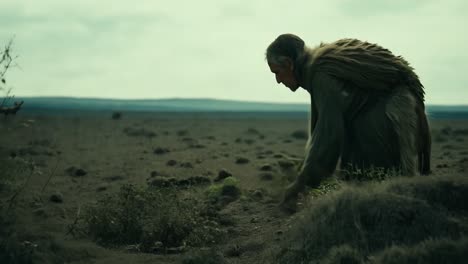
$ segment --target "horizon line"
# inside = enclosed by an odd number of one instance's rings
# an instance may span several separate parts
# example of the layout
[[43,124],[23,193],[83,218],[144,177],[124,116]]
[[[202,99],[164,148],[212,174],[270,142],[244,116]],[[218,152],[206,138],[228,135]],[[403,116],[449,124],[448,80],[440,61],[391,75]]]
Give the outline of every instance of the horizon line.
[[[147,101],[180,100],[197,100],[218,101],[239,102],[248,103],[271,104],[279,104],[283,105],[287,104],[291,105],[307,105],[311,103],[305,102],[285,102],[263,101],[256,101],[236,99],[227,99],[204,97],[176,97],[154,98],[119,98],[105,97],[69,96],[17,96],[15,95],[11,97],[11,100],[17,99],[28,98],[42,98],[63,99],[94,100],[103,100],[126,101]],[[425,103],[425,105],[438,106],[463,106],[468,107],[468,103],[445,104],[437,103]]]

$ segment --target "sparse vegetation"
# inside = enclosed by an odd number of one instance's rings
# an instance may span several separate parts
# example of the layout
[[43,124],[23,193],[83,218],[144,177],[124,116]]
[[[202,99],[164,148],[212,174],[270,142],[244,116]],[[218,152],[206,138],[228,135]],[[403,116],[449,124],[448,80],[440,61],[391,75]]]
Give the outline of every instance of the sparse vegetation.
[[[416,246],[430,239],[436,239],[453,246],[444,248],[443,243],[439,246],[448,250],[444,254],[461,257],[459,242],[466,244],[466,240],[459,240],[468,230],[460,207],[461,201],[466,201],[466,192],[462,195],[464,189],[468,187],[468,181],[463,178],[444,179],[437,177],[429,178],[393,179],[383,183],[364,184],[360,187],[352,186],[343,186],[341,190],[320,197],[311,203],[309,207],[302,212],[303,216],[284,243],[284,249],[278,256],[277,263],[360,263],[364,260],[372,260],[372,256],[380,254],[394,245],[401,245],[399,249],[393,249],[378,258],[384,262],[369,262],[373,263],[399,263],[401,262],[386,262],[390,254],[400,254],[398,250],[403,251],[406,247],[409,251],[403,254],[407,260],[422,257],[432,255],[429,251],[431,247],[438,247],[431,242],[429,246]],[[446,209],[455,208],[457,213],[447,214],[441,207]],[[401,263],[427,263],[410,261]],[[460,198],[460,202],[454,202]]]
[[109,196],[86,208],[83,216],[84,224],[83,230],[97,242],[107,246],[137,245],[138,250],[144,252],[164,252],[170,248],[190,246],[200,246],[213,243],[222,238],[223,232],[219,227],[218,222],[203,215],[206,209],[201,201],[194,198],[184,198],[172,189],[168,188],[162,189],[150,188],[146,189],[138,188],[132,185],[124,185],[116,195]]
[[212,204],[225,205],[239,198],[241,194],[241,192],[238,186],[238,181],[234,176],[230,176],[225,178],[222,183],[218,184],[214,184],[208,187],[206,191],[207,198]]

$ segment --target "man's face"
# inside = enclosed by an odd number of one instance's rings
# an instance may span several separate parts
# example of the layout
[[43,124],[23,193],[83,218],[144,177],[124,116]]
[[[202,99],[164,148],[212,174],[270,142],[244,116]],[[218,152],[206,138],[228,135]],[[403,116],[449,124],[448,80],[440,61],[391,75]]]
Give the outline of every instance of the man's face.
[[286,63],[286,65],[285,66],[271,63],[268,63],[270,69],[273,74],[274,72],[276,79],[277,83],[282,83],[292,91],[294,92],[298,89],[299,85],[295,77],[293,69],[294,69],[292,63]]

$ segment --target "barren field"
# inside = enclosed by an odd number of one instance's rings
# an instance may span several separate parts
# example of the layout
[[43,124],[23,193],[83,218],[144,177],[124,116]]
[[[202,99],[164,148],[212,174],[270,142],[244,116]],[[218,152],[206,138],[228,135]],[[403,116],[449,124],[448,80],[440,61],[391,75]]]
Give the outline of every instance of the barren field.
[[[329,194],[339,200],[340,185],[348,185],[335,181],[318,191],[311,190],[301,200],[300,212],[292,215],[285,214],[278,207],[284,187],[295,177],[297,162],[302,158],[307,137],[307,120],[302,117],[291,118],[273,115],[249,116],[222,114],[123,113],[120,117],[110,113],[94,114],[40,115],[21,113],[0,119],[0,141],[2,217],[2,242],[3,258],[14,263],[260,263],[288,262],[277,258],[282,249],[294,244],[298,229],[312,213],[308,213],[315,206],[323,206]],[[404,241],[396,237],[392,238],[396,245],[416,246],[430,238],[449,239],[466,251],[467,214],[468,120],[431,120],[433,142],[431,182],[456,180],[455,189],[446,184],[443,191],[459,195],[447,198],[450,202],[433,205],[426,199],[408,225],[425,226],[417,218],[435,207],[433,219],[438,219],[443,231],[432,233],[425,230],[429,237],[418,237],[420,233],[407,233]],[[349,188],[384,188],[375,185],[392,183],[392,179],[381,182],[363,183]],[[379,256],[391,241],[378,248],[366,251],[365,261],[372,261],[369,255]],[[356,245],[337,238],[336,245]],[[330,227],[341,233],[336,225]],[[328,253],[318,254],[326,258]]]

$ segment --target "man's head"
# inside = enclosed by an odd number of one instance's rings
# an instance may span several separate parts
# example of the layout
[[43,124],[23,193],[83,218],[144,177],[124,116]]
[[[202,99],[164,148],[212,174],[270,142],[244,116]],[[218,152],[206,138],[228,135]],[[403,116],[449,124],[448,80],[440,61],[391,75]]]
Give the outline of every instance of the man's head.
[[297,90],[299,86],[299,82],[295,74],[296,61],[303,56],[305,48],[305,44],[303,40],[297,36],[292,34],[282,34],[275,39],[268,47],[266,53],[266,58],[271,71],[275,74],[276,80],[279,83],[283,83],[287,87],[293,91]]

